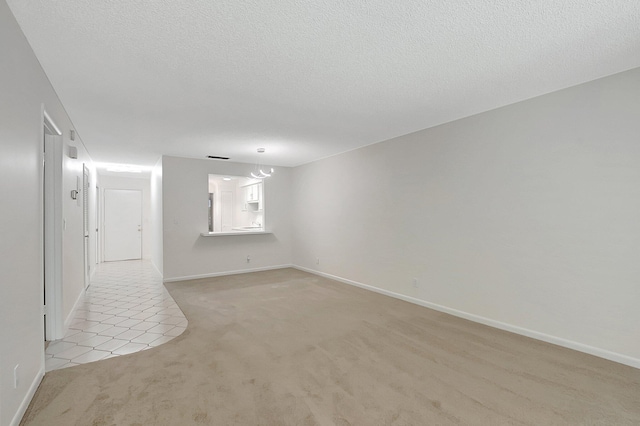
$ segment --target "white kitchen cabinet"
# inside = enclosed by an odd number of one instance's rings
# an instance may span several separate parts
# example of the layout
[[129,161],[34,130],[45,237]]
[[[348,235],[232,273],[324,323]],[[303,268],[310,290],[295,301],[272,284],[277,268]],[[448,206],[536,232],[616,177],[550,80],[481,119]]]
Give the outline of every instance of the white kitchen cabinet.
[[258,211],[262,210],[262,183],[256,183],[246,187],[246,197],[247,209],[251,211]]

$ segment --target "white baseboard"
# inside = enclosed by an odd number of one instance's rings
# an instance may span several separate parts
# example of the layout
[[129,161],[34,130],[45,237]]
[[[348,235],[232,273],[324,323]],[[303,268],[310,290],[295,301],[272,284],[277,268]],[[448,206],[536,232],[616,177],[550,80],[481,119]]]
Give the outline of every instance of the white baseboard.
[[10,426],[18,426],[20,423],[43,378],[45,373],[44,367],[43,365],[38,372],[32,383],[29,388],[28,391],[19,407],[10,424]]
[[264,271],[280,269],[295,267],[294,265],[288,264],[280,265],[248,269],[228,271],[205,274],[169,278],[165,278],[162,282],[173,282],[206,278],[231,275]]
[[528,329],[458,310],[401,294],[322,272],[293,264],[293,268],[344,283],[358,287],[405,301],[438,311],[496,328],[557,345],[606,359],[640,369],[640,359],[617,353],[577,342]]
[[64,326],[63,335],[68,331],[69,327],[73,321],[75,317],[76,312],[79,306],[82,302],[86,293],[86,289],[84,288],[83,288],[75,302],[73,307],[64,322]]
[[155,272],[156,272],[162,279],[163,275],[153,261],[152,259],[150,262]]

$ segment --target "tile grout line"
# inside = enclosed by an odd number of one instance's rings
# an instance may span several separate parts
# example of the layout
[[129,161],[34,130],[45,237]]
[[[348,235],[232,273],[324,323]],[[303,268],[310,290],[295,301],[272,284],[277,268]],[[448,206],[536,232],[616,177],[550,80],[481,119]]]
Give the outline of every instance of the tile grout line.
[[187,321],[180,309],[164,287],[160,278],[156,276],[148,261],[105,262],[99,265],[94,278],[64,338],[50,343],[45,351],[45,368],[47,372],[67,367],[137,352],[158,346],[178,336],[186,329]]

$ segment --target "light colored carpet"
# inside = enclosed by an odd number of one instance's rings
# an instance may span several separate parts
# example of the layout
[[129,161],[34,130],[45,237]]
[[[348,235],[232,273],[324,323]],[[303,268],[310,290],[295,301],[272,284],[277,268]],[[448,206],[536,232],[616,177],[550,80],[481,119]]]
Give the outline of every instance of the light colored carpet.
[[280,270],[167,284],[168,289],[190,322],[184,334],[159,347],[142,352],[47,373],[23,420],[23,425],[179,425],[203,424],[222,425],[479,425],[526,424],[537,425],[570,424],[607,425],[640,424],[640,370],[470,322],[418,306],[291,269]]

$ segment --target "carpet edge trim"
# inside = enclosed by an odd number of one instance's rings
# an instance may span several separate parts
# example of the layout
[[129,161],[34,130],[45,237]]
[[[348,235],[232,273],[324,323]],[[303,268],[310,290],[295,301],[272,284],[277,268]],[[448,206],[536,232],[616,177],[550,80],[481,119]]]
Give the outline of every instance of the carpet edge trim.
[[182,281],[190,280],[223,276],[257,272],[296,267],[291,264],[285,264],[283,265],[278,265],[255,268],[249,269],[226,271],[212,273],[193,275],[176,277],[166,278],[163,279],[163,283]]

